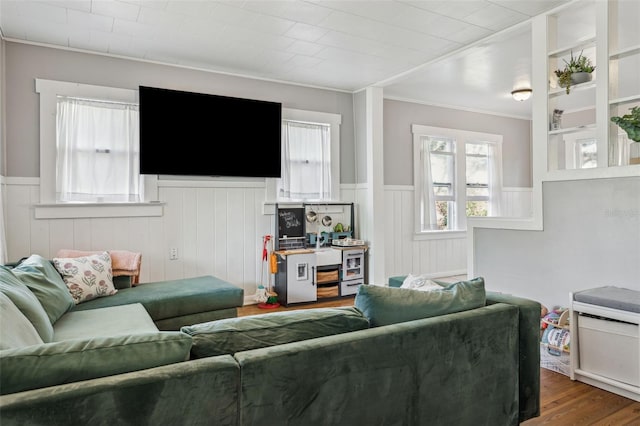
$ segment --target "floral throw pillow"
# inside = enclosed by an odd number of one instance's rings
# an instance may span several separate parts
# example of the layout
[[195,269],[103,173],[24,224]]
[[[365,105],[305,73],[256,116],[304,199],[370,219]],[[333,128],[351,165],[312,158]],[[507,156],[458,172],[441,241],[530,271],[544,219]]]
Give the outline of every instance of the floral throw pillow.
[[74,258],[54,258],[53,262],[56,268],[61,275],[75,303],[78,304],[95,298],[107,296],[115,294],[117,291],[114,286],[112,278],[112,273],[111,258],[109,252],[102,252],[104,253]]

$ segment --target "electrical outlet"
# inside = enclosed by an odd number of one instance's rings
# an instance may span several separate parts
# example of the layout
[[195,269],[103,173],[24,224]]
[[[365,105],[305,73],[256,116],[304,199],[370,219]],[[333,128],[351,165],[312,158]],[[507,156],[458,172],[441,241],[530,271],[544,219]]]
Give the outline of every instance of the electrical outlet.
[[170,248],[170,252],[169,259],[172,260],[177,260],[178,258],[178,249],[176,248]]

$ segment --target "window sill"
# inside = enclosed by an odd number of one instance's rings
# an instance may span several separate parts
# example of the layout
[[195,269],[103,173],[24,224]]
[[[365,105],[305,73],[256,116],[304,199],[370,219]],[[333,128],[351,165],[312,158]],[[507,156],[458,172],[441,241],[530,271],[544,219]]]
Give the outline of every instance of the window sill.
[[465,239],[467,234],[466,230],[445,230],[443,231],[427,231],[414,234],[414,241],[432,240],[445,239]]
[[163,215],[164,202],[150,202],[148,203],[70,203],[38,204],[34,205],[35,215],[36,219],[88,218],[106,218],[129,217],[158,217]]

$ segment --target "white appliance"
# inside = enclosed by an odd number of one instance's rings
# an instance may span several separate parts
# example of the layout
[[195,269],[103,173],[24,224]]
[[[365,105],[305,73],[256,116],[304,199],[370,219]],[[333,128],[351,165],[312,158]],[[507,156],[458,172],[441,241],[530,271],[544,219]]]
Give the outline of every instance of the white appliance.
[[340,296],[344,296],[356,294],[359,286],[364,284],[365,266],[365,250],[362,248],[356,248],[352,249],[342,249],[342,262],[340,286]]
[[303,254],[292,254],[287,256],[286,263],[286,304],[317,301],[316,271],[316,257],[315,253],[305,253]]

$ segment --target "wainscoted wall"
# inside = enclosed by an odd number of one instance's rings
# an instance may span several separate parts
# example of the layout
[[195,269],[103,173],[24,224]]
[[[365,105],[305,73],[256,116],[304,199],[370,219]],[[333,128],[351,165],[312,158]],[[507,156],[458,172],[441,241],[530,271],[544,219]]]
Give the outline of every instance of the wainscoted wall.
[[[39,201],[39,178],[5,178],[5,211],[8,261],[13,261],[35,253],[51,259],[61,247],[85,250],[124,249],[143,253],[141,282],[147,282],[211,274],[243,287],[246,301],[251,303],[257,285],[268,281],[266,263],[263,271],[261,259],[263,235],[274,235],[273,215],[264,213],[265,186],[261,183],[170,181],[159,181],[159,199],[164,203],[164,216],[158,217],[69,219],[35,219],[33,207]],[[413,186],[387,186],[385,190],[386,256],[384,260],[386,277],[410,273],[437,276],[462,274],[466,273],[466,235],[461,233],[439,239],[419,240],[413,237]],[[360,210],[366,196],[365,185],[341,185],[342,202],[355,202],[357,238],[367,239],[359,233],[367,228],[368,216]],[[520,188],[505,190],[505,211],[520,212],[527,211],[530,204],[530,191]],[[178,248],[178,260],[169,260],[169,248]],[[369,261],[377,261],[374,247],[369,248]]]
[[[386,250],[385,269],[387,277],[399,275],[414,274],[425,274],[435,277],[466,274],[467,264],[467,246],[466,233],[462,232],[428,237],[416,236],[414,230],[414,186],[392,186],[386,185],[385,190],[386,207],[385,212],[385,241],[387,245]],[[531,213],[531,188],[504,188],[502,206],[503,216],[514,217],[528,217]]]
[[[160,217],[68,219],[35,219],[33,206],[39,202],[39,178],[12,178],[6,180],[6,213],[8,261],[14,261],[34,253],[51,259],[61,247],[85,250],[124,249],[142,253],[141,283],[211,274],[245,288],[245,300],[251,299],[259,282],[266,283],[268,279],[266,263],[263,276],[261,259],[263,236],[274,234],[273,214],[264,214],[265,187],[263,183],[240,184],[232,182],[159,181],[159,199],[164,203],[164,214]],[[342,199],[351,203],[355,193],[354,189],[342,188]],[[169,260],[169,248],[178,248],[178,260]]]

